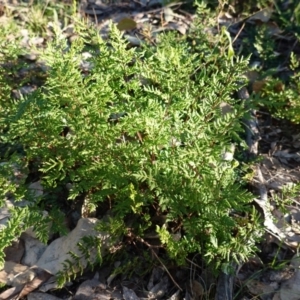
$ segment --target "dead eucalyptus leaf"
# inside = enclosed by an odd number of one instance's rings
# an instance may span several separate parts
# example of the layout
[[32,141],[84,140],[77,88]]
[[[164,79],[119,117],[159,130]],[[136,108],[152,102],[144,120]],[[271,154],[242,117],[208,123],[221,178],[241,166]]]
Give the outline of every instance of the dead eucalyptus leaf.
[[[21,276],[26,275],[27,279],[24,284],[20,284],[15,287],[9,289],[0,294],[0,299],[19,299],[24,297],[34,290],[36,289],[43,283],[53,276],[53,275],[48,272],[45,270],[35,266],[22,273],[21,272],[19,276]],[[25,273],[27,273],[30,272],[29,278]]]
[[142,42],[141,40],[133,36],[129,35],[126,35],[124,36],[132,46],[140,46]]
[[268,31],[271,35],[277,35],[283,32],[275,22],[269,22],[265,25],[267,25]]
[[53,276],[52,274],[41,268],[35,266],[29,269],[35,273],[35,277],[29,282],[24,285],[19,295],[20,298],[24,297],[34,290],[36,289],[45,282],[51,277]]
[[11,300],[18,299],[17,294],[18,296],[18,293],[22,290],[22,286],[17,286],[19,287],[13,287],[9,289],[6,290],[0,294],[0,299],[2,300],[6,299],[4,300]]
[[265,87],[266,83],[266,81],[264,80],[260,80],[262,81],[257,81],[253,82],[252,86],[252,90],[257,93],[261,92],[264,87]]
[[167,23],[170,22],[174,19],[174,14],[173,10],[169,7],[165,7],[164,10],[164,18]]
[[184,24],[178,24],[173,22],[169,24],[168,23],[168,28],[170,28],[176,30],[183,35],[185,34],[187,30],[187,26]]
[[285,88],[285,86],[283,82],[282,81],[278,81],[274,86],[274,92],[278,93],[282,92]]
[[124,18],[118,22],[117,27],[120,31],[125,30],[132,30],[136,28],[137,26],[137,24],[133,19],[129,18]]
[[7,261],[4,265],[2,270],[0,272],[0,283],[3,283],[9,285],[17,285],[15,284],[14,284],[14,280],[17,275],[28,270],[28,267],[11,261]]
[[205,292],[201,283],[196,280],[193,280],[191,283],[191,288],[192,294],[194,298],[195,299],[199,299],[203,296]]
[[268,8],[266,8],[257,12],[251,16],[250,16],[249,20],[260,21],[264,23],[268,22],[270,20],[272,13],[272,9]]
[[251,83],[256,82],[254,81],[258,80],[259,76],[259,73],[255,70],[249,70],[251,71],[247,71],[245,74],[245,75],[250,82]]
[[126,300],[138,300],[141,298],[137,297],[137,296],[133,290],[128,288],[124,286],[123,287],[123,298]]

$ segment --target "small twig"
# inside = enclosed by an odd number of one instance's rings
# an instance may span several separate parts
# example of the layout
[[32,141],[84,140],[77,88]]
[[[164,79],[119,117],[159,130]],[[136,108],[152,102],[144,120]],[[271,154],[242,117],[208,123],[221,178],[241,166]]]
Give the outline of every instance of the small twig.
[[268,199],[268,193],[267,189],[265,185],[265,180],[262,174],[261,170],[259,166],[257,166],[257,175],[259,186],[258,186],[261,200],[266,202]]
[[[154,9],[147,11],[148,14],[151,14],[157,12],[161,12],[165,9],[163,8],[176,6],[180,7],[183,3],[184,2],[178,2],[176,3],[171,3],[165,6],[160,8]],[[175,10],[178,8],[173,9]]]
[[182,291],[181,287],[180,287],[172,276],[169,272],[165,265],[163,263],[153,249],[150,248],[150,249],[154,255],[160,263],[166,272],[169,276],[172,281],[177,287],[180,291]]
[[181,291],[182,291],[181,287],[180,287],[170,273],[167,268],[164,264],[160,259],[153,249],[152,245],[151,245],[148,243],[143,239],[141,237],[135,236],[135,240],[136,239],[144,244],[150,249],[152,253],[157,259],[162,266],[163,268],[169,276],[172,281],[177,288]]
[[[251,115],[249,119],[244,119],[243,121],[245,125],[246,135],[246,142],[248,146],[248,151],[250,155],[256,156],[258,153],[258,141],[261,139],[256,120],[255,115],[256,111],[252,110],[250,111]],[[249,109],[249,105],[247,102],[250,97],[250,96],[245,86],[238,91],[238,95],[239,99],[245,101],[245,107]]]
[[197,264],[190,260],[191,259],[186,258],[187,261],[191,264],[200,269],[202,268]]
[[96,12],[94,8],[95,7],[92,7],[93,13],[94,11],[94,16],[96,24],[96,27],[98,27],[99,23],[98,25],[98,20]]
[[234,43],[239,36],[245,26],[245,24],[244,22],[242,26],[236,35],[232,42],[233,45]]

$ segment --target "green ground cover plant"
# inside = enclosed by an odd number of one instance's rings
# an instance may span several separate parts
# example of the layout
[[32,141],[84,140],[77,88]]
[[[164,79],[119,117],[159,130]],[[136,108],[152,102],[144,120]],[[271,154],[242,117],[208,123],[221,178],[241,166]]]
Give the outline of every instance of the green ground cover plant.
[[[139,48],[130,47],[116,28],[112,25],[109,40],[103,40],[93,27],[78,20],[76,24],[77,38],[70,44],[63,35],[59,27],[54,27],[54,37],[43,49],[37,49],[43,67],[39,72],[42,83],[35,91],[18,99],[11,97],[11,90],[16,89],[31,78],[19,79],[17,75],[21,67],[17,64],[23,50],[8,41],[1,51],[1,64],[6,64],[0,75],[0,99],[1,159],[0,171],[1,199],[12,198],[16,201],[24,199],[28,201],[25,206],[11,208],[12,214],[8,224],[0,233],[0,250],[5,248],[27,228],[33,226],[39,238],[46,243],[48,239],[47,227],[50,221],[54,229],[59,232],[63,229],[57,214],[63,216],[63,203],[85,203],[87,213],[111,210],[112,222],[105,228],[116,235],[123,234],[142,238],[147,231],[156,230],[169,256],[181,265],[190,253],[201,253],[206,261],[213,264],[217,268],[233,259],[239,262],[245,260],[254,252],[261,233],[257,215],[251,204],[253,196],[243,185],[237,159],[224,159],[224,154],[232,149],[233,144],[244,146],[242,136],[244,131],[241,121],[247,113],[243,102],[234,98],[234,94],[244,83],[240,81],[248,66],[248,59],[233,57],[226,29],[213,42],[209,40],[199,19],[189,36],[180,37],[173,33],[160,35],[156,46],[145,44]],[[28,188],[30,183],[41,179],[44,190],[44,196],[34,197]],[[87,60],[92,68],[87,72],[83,72],[80,67],[84,51],[91,54]],[[232,108],[226,115],[220,108],[224,103]],[[154,221],[154,216],[163,216],[165,221],[161,224]],[[14,177],[17,168],[23,176],[16,181]],[[50,213],[42,218],[42,212],[45,208]],[[3,264],[3,255],[0,251],[0,258]]]
[[219,9],[227,11],[234,16],[244,17],[244,21],[259,10],[269,9],[271,13],[269,20],[255,22],[251,24],[246,24],[242,31],[245,35],[239,48],[239,53],[245,56],[251,55],[250,65],[253,64],[252,72],[257,73],[252,91],[252,102],[256,108],[270,111],[271,114],[275,117],[288,120],[295,124],[300,124],[299,87],[299,50],[298,46],[300,37],[300,6],[299,1],[290,1],[288,5],[281,1],[254,0],[246,2],[244,1],[230,1],[226,2],[220,1],[211,6],[216,10]]

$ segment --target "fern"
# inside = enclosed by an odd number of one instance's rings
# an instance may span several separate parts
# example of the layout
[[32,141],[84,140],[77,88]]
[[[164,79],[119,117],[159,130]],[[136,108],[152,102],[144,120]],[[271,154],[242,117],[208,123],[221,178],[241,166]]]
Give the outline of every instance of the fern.
[[[69,184],[70,189],[66,198],[71,201],[84,198],[87,208],[111,207],[111,220],[106,227],[115,242],[119,234],[142,237],[148,229],[157,228],[163,245],[171,257],[181,264],[189,253],[201,252],[208,261],[218,265],[231,259],[244,260],[255,251],[255,243],[259,237],[259,232],[252,240],[248,237],[258,230],[258,220],[250,217],[254,213],[251,208],[252,195],[240,185],[238,175],[239,163],[234,159],[230,161],[223,160],[224,150],[235,144],[243,144],[240,134],[244,131],[239,120],[245,116],[245,107],[232,96],[240,87],[241,77],[247,67],[248,59],[234,59],[223,48],[230,46],[224,34],[216,37],[217,43],[212,43],[203,33],[203,29],[199,21],[197,26],[187,38],[180,38],[174,33],[160,35],[156,46],[146,44],[139,48],[131,48],[114,25],[110,27],[110,39],[104,42],[93,28],[78,23],[75,27],[78,37],[70,46],[57,28],[55,38],[39,51],[47,70],[44,84],[34,92],[16,101],[10,101],[0,96],[6,108],[0,112],[3,140],[13,147],[22,146],[21,162],[25,166],[34,165],[34,171],[42,182],[45,189],[50,194]],[[36,202],[32,199],[29,206],[16,208],[5,230],[1,231],[1,250],[28,227],[35,225],[38,237],[46,242],[46,222],[31,223],[41,215],[42,203],[49,201],[46,194]],[[85,237],[71,254],[57,278],[60,285],[85,269],[82,258],[91,266],[101,262],[101,241],[91,237]],[[21,199],[27,195],[27,186],[24,181],[19,184],[5,179],[1,180],[3,197],[9,191]],[[92,54],[88,61],[93,68],[84,74],[80,66],[83,51]],[[157,214],[166,216],[165,224],[158,224],[150,218],[153,208]],[[182,235],[180,239],[175,241],[170,226],[175,223],[179,224]],[[225,102],[233,108],[230,114],[222,115],[220,105]],[[238,215],[249,214],[249,220],[242,227],[238,223]],[[98,253],[96,261],[91,261],[90,249]],[[13,160],[14,156],[8,155],[7,160]],[[97,228],[101,230],[106,226],[102,224]],[[54,209],[48,218],[53,218]],[[60,207],[57,202],[52,207]],[[225,43],[222,48],[218,43]]]

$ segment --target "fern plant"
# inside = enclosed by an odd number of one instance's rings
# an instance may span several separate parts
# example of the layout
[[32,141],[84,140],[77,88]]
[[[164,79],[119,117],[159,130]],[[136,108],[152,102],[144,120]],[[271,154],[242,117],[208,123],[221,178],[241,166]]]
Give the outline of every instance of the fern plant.
[[[90,211],[105,207],[109,203],[114,221],[106,228],[112,233],[129,232],[134,236],[143,237],[148,230],[156,230],[169,254],[181,264],[189,253],[201,252],[208,261],[218,265],[233,258],[238,261],[246,259],[255,249],[255,243],[259,237],[257,216],[249,204],[253,196],[241,186],[236,170],[240,167],[236,160],[224,160],[224,152],[234,144],[243,144],[240,134],[243,130],[239,121],[245,114],[243,103],[234,99],[233,95],[240,87],[241,77],[248,64],[248,59],[231,59],[223,49],[231,45],[222,45],[208,40],[199,21],[188,37],[182,38],[173,33],[160,35],[156,46],[144,44],[141,48],[131,48],[115,26],[111,26],[109,41],[102,40],[93,28],[77,24],[78,37],[70,46],[58,27],[55,38],[40,52],[40,58],[47,68],[45,83],[35,91],[15,102],[7,93],[0,96],[1,105],[0,124],[2,130],[1,143],[9,143],[10,147],[22,146],[20,165],[27,167],[42,181],[45,191],[44,198],[58,187],[69,185],[68,201],[75,201],[83,197]],[[2,184],[2,196],[20,190],[19,198],[25,197],[29,181],[24,181],[21,185],[11,182],[9,188]],[[41,201],[33,201],[23,209],[13,208],[13,213],[22,210],[27,219],[40,207]],[[80,69],[84,51],[91,54],[88,62],[91,67],[87,73]],[[19,231],[12,236],[9,225],[1,233],[6,245],[18,235]],[[73,268],[71,260],[65,264],[65,276],[60,273],[60,284],[68,279]],[[231,113],[223,114],[219,106],[224,102],[232,107]],[[162,225],[154,222],[153,214],[164,215],[165,221]],[[81,246],[83,256],[87,254],[84,242]],[[239,217],[242,213],[246,216],[241,226]],[[0,85],[4,86],[7,81],[3,74]],[[22,222],[12,214],[12,222]],[[14,156],[9,155],[2,160],[10,161]],[[79,257],[71,256],[72,260],[79,261]],[[180,232],[179,240],[173,237]],[[224,41],[225,36],[215,38]],[[73,271],[81,270],[79,265]]]
[[299,62],[295,54],[291,53],[290,64],[291,76],[285,82],[278,78],[266,77],[260,84],[261,88],[257,91],[253,95],[254,102],[258,105],[263,105],[269,109],[275,116],[280,118],[289,120],[296,124],[300,124],[300,101],[299,97],[300,85],[299,80],[300,76],[299,69]]

